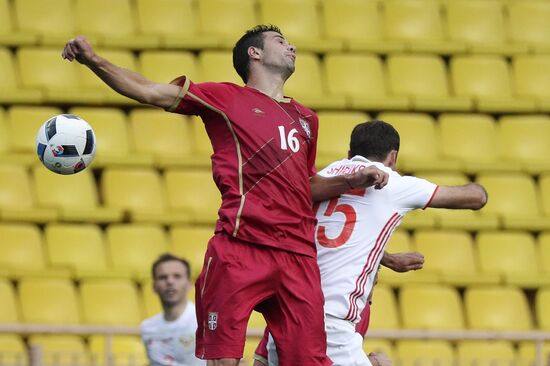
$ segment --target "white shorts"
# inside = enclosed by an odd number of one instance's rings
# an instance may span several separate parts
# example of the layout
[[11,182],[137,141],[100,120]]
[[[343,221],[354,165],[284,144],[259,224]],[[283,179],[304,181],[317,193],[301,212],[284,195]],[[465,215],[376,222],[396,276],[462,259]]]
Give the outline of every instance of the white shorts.
[[[327,354],[333,362],[333,366],[372,366],[362,347],[363,341],[363,337],[355,331],[355,325],[351,322],[336,318],[326,316],[325,321],[325,326],[327,337]],[[268,354],[268,360],[269,366],[278,366],[278,359],[275,344],[273,338],[269,335],[267,346]]]

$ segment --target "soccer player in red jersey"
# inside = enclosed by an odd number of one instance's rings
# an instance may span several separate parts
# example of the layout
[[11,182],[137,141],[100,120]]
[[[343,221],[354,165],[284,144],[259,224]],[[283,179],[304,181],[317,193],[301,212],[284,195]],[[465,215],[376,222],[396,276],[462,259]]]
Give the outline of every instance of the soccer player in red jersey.
[[233,65],[246,85],[240,86],[230,83],[195,83],[181,76],[169,84],[155,83],[134,72],[119,67],[96,54],[84,36],[71,39],[65,46],[62,56],[70,61],[75,60],[87,66],[115,91],[139,102],[160,107],[175,113],[200,115],[213,146],[212,165],[214,179],[223,197],[214,236],[209,243],[202,272],[196,283],[196,302],[198,323],[196,353],[199,358],[208,359],[208,365],[237,365],[242,356],[248,319],[254,308],[264,314],[278,348],[281,365],[331,365],[331,360],[326,355],[326,338],[324,330],[323,297],[314,241],[315,217],[310,203],[340,195],[351,188],[373,186],[381,189],[387,182],[388,174],[377,168],[364,169],[354,173],[330,178],[317,176],[314,168],[318,122],[314,112],[283,94],[283,85],[295,69],[296,50],[275,26],[257,26],[244,34],[233,49]]

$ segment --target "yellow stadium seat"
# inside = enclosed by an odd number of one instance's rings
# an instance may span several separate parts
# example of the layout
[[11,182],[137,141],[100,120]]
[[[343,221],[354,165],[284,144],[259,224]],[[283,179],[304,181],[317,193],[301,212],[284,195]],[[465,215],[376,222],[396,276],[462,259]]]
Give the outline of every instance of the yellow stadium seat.
[[463,1],[446,1],[446,17],[449,34],[449,38],[455,41],[465,43],[469,52],[476,54],[509,54],[524,53],[528,51],[526,45],[509,43],[507,33],[507,27],[504,10],[504,2],[497,0],[480,1],[474,0],[467,0]]
[[350,136],[353,129],[357,124],[368,121],[370,119],[368,115],[362,112],[328,111],[322,111],[318,113],[319,123],[316,164],[319,169],[323,168],[334,161],[347,158],[349,149]]
[[460,340],[457,344],[457,354],[458,366],[468,366],[472,365],[485,366],[507,366],[513,364],[515,364],[517,356],[514,347],[510,341],[497,341]]
[[152,279],[147,279],[142,283],[141,288],[141,295],[144,305],[145,317],[151,317],[162,312],[162,307],[159,300],[158,295],[154,292],[153,288]]
[[227,48],[232,48],[240,37],[244,34],[246,30],[251,28],[257,24],[256,17],[255,3],[251,0],[202,0],[197,2],[198,8],[197,21],[199,29],[199,36],[215,37],[220,42],[220,46]]
[[281,29],[282,33],[290,43],[296,45],[299,50],[322,52],[342,49],[343,42],[335,39],[325,39],[321,28],[322,24],[316,0],[280,0],[275,2],[267,0],[260,0],[260,22],[263,24],[277,24]]
[[29,339],[29,345],[32,347],[40,347],[42,355],[42,359],[45,364],[70,365],[83,365],[90,364],[90,354],[86,346],[82,337],[73,335],[56,335],[32,335]]
[[21,307],[21,313],[23,322],[32,324],[36,323],[53,324],[57,325],[62,324],[72,325],[80,323],[80,305],[75,288],[71,281],[67,279],[24,278],[19,283],[18,289]]
[[451,161],[442,157],[439,148],[435,121],[428,114],[398,113],[385,112],[380,114],[377,118],[390,124],[396,129],[400,136],[400,148],[397,166],[399,170],[407,172],[421,170],[450,171],[456,171],[460,169],[460,164],[455,161]]
[[395,296],[391,288],[379,283],[373,289],[374,291],[372,300],[369,329],[386,330],[400,329],[400,323]]
[[387,246],[385,250],[391,253],[401,252],[401,253],[405,252],[409,252],[413,251],[413,244],[409,234],[405,231],[401,230],[397,230],[392,234]]
[[374,339],[367,336],[363,343],[363,349],[367,355],[372,352],[382,352],[386,354],[391,360],[395,360],[395,351],[393,346],[389,340],[378,339]]
[[486,273],[497,273],[505,278],[506,283],[526,287],[538,287],[544,284],[550,284],[550,275],[543,276],[539,268],[534,237],[526,232],[518,232],[502,231],[500,232],[480,232],[477,237],[477,246],[479,262],[481,270]]
[[78,68],[83,66],[74,63],[70,63],[62,59],[58,48],[35,48],[23,47],[18,49],[17,54],[17,60],[21,81],[21,85],[25,88],[37,89],[43,91],[47,102],[58,103],[97,103],[103,101],[103,96],[92,90],[83,89],[79,77],[79,72]]
[[473,56],[456,56],[451,59],[450,66],[452,84],[454,89],[454,93],[459,96],[473,98],[476,109],[483,112],[532,112],[536,108],[534,100],[517,98],[512,88],[509,66],[504,58],[497,56],[490,56],[477,55]]
[[[517,173],[504,174],[494,173],[483,173],[478,176],[476,181],[480,184],[485,187],[490,198],[483,209],[485,213],[498,215],[502,220],[505,228],[514,229],[540,230],[548,228],[550,224],[547,218],[541,216],[535,184],[532,178],[528,175]],[[514,195],[509,193],[514,191]]]
[[170,231],[170,251],[176,255],[185,258],[190,264],[192,276],[193,278],[197,278],[201,271],[203,266],[205,254],[209,240],[213,237],[215,228],[194,226],[188,227],[179,226],[177,227],[172,227]]
[[97,39],[100,45],[108,47],[131,48],[157,48],[160,44],[160,40],[154,35],[137,34],[135,21],[131,0],[121,0],[114,2],[107,0],[76,0],[75,5],[76,24],[79,32]]
[[156,163],[161,166],[181,165],[185,163],[191,151],[192,143],[190,125],[186,116],[153,109],[140,109],[133,109],[129,116],[131,136],[137,153],[154,157]]
[[548,100],[550,96],[550,92],[544,87],[550,80],[550,57],[547,55],[517,55],[512,60],[512,75],[515,89],[518,96],[533,99],[537,102],[537,108],[541,111],[546,112],[550,111],[550,104]]
[[535,51],[548,52],[550,49],[550,31],[547,26],[550,21],[550,5],[545,1],[529,0],[523,1],[512,1],[508,2],[508,15],[509,23],[508,27],[512,41],[519,44],[525,44],[529,45],[530,50]]
[[292,76],[288,80],[285,85],[285,94],[299,101],[310,108],[328,108],[339,109],[344,108],[346,104],[345,95],[337,94],[328,95],[325,89],[325,85],[324,74],[322,74],[321,66],[319,58],[315,54],[302,52],[298,54],[296,61],[296,70]]
[[[524,341],[518,343],[518,364],[522,366],[527,366],[536,365],[535,361],[537,360],[537,350],[535,342]],[[541,355],[543,359],[538,362],[544,363],[544,360],[547,360],[550,356],[550,342],[542,342],[542,351]]]
[[545,232],[540,234],[538,238],[538,254],[537,254],[540,259],[541,268],[542,272],[546,275],[550,274],[550,232]]
[[[0,102],[11,103],[38,103],[42,101],[42,94],[40,90],[25,89],[21,89],[19,74],[16,72],[16,68],[13,56],[12,55],[8,48],[0,48],[0,82],[3,86],[0,92]],[[0,41],[2,36],[0,34]]]
[[231,82],[239,85],[243,85],[243,82],[233,67],[232,60],[232,53],[228,51],[205,50],[201,52],[198,58],[200,67],[199,80],[193,80],[196,82]]
[[15,46],[34,44],[37,40],[37,36],[34,34],[24,33],[15,31],[15,19],[12,18],[12,9],[10,5],[11,1],[7,0],[0,0],[0,45]]
[[400,51],[404,50],[405,46],[402,42],[388,40],[384,38],[382,23],[383,23],[378,1],[336,0],[324,0],[322,3],[323,7],[322,16],[326,38],[332,39],[343,40],[346,48],[354,52],[361,51],[367,51],[379,53],[384,53]]
[[168,242],[166,233],[160,226],[144,224],[125,224],[123,225],[112,225],[107,228],[106,232],[108,251],[113,268],[131,273],[138,278],[150,277],[150,267],[159,255],[168,251]]
[[197,116],[190,116],[191,130],[193,144],[192,145],[192,154],[188,158],[188,163],[190,166],[194,166],[206,169],[211,169],[211,161],[210,157],[213,153],[213,150],[211,142],[206,132],[204,124],[201,118]]
[[448,111],[467,111],[471,109],[472,103],[470,99],[465,96],[451,96],[450,86],[449,88],[446,66],[442,58],[434,55],[389,55],[387,61],[389,87],[392,95],[407,97],[411,100],[413,110]]
[[256,311],[253,311],[249,319],[248,324],[248,329],[250,330],[254,330],[259,332],[263,332],[267,324],[266,323],[264,316],[260,313]]
[[10,144],[13,152],[24,154],[32,154],[34,159],[36,159],[36,135],[39,128],[45,121],[58,114],[62,113],[61,109],[55,107],[37,106],[32,107],[28,106],[12,106],[8,111],[7,115],[8,129],[10,133]]
[[11,273],[15,274],[21,271],[41,271],[45,269],[45,259],[43,249],[43,242],[42,235],[37,226],[30,224],[4,224],[0,224],[0,236],[2,239],[0,242],[0,263],[2,268],[6,269]]
[[384,16],[383,28],[388,39],[406,43],[406,49],[416,52],[430,52],[442,54],[448,54],[462,51],[466,48],[463,44],[447,39],[442,16],[441,6],[439,2],[435,1],[387,0],[383,2]]
[[216,38],[198,34],[197,16],[194,1],[190,0],[138,0],[136,3],[137,19],[137,28],[142,34],[159,36],[161,46],[172,48],[189,48],[198,49],[218,46],[218,41]]
[[16,294],[13,285],[9,281],[4,279],[0,279],[0,323],[9,324],[14,324],[19,322],[19,308],[16,302]]
[[112,358],[107,363],[105,357],[106,340],[104,336],[94,335],[89,338],[89,346],[92,357],[93,364],[101,366],[107,366],[105,365],[116,366],[141,365],[146,365],[150,362],[147,358],[145,348],[141,340],[138,336],[113,336],[111,343]]
[[[362,54],[327,54],[324,60],[324,66],[327,84],[327,90],[330,95],[335,96],[346,96],[351,107],[357,109],[367,109],[382,110],[386,109],[399,110],[408,109],[410,105],[409,99],[404,96],[390,96],[386,84],[386,71],[380,58],[376,55]],[[375,2],[365,2],[365,4],[372,4]]]
[[395,362],[402,366],[430,366],[434,365],[443,366],[450,366],[454,365],[454,349],[448,341],[438,340],[401,340],[397,342],[395,349],[396,353]]
[[[245,361],[244,365],[253,365],[254,361],[253,356],[254,358],[255,351],[259,343],[260,343],[261,337],[247,336],[244,350],[243,355],[243,360]],[[239,365],[243,365],[242,361]]]
[[63,176],[52,172],[40,165],[36,165],[33,170],[33,186],[36,196],[38,204],[43,207],[52,207],[59,210],[60,216],[63,220],[70,221],[109,222],[116,222],[122,219],[123,213],[120,209],[109,207],[101,207],[99,204],[99,199],[95,181],[90,169],[85,170],[76,174],[68,176]]
[[194,82],[200,79],[196,57],[191,52],[181,51],[163,51],[151,50],[140,53],[139,61],[141,73],[146,77],[155,82],[163,82],[168,83],[180,76],[184,75]]
[[0,334],[0,354],[2,354],[2,362],[7,365],[21,366],[28,365],[29,357],[26,346],[20,336],[11,334]]
[[532,330],[533,327],[527,301],[524,294],[520,289],[513,287],[468,287],[465,292],[464,298],[465,310],[468,328],[478,330]]
[[76,30],[73,12],[73,2],[69,0],[46,0],[42,1],[34,0],[18,0],[14,2],[15,19],[18,25],[18,28],[25,32],[38,35],[39,41],[42,45],[48,45],[63,46],[67,41],[74,36]]
[[457,289],[448,286],[436,285],[408,285],[401,288],[399,298],[400,312],[404,328],[415,329],[448,330],[457,330],[464,329],[464,318],[462,309],[462,305]]
[[182,170],[170,169],[165,172],[164,179],[164,183],[167,194],[168,207],[173,211],[189,217],[191,222],[201,224],[210,224],[216,221],[218,217],[217,212],[221,205],[221,195],[212,178],[212,174],[210,171],[192,170]]
[[125,113],[121,109],[115,108],[101,108],[79,107],[74,107],[69,110],[69,113],[77,115],[89,122],[93,128],[98,142],[98,147],[94,161],[94,167],[99,167],[121,165],[140,165],[145,166],[153,164],[153,157],[138,154],[133,147],[128,124]]
[[538,325],[538,329],[545,331],[550,330],[550,315],[547,310],[550,308],[550,287],[539,288],[536,295],[535,306],[536,317]]
[[134,326],[139,324],[143,318],[141,308],[141,304],[136,287],[133,283],[127,280],[119,279],[86,279],[81,281],[80,288],[80,293],[82,301],[83,317],[83,323],[87,324],[102,325],[119,325]]
[[502,116],[499,120],[500,127],[498,136],[500,144],[500,156],[507,160],[520,163],[524,169],[533,174],[537,174],[544,171],[550,171],[550,163],[547,158],[550,153],[550,147],[547,142],[550,140],[550,118],[546,115],[520,115],[516,116]]
[[58,215],[56,209],[46,208],[37,208],[35,204],[35,195],[31,185],[31,181],[25,168],[20,165],[0,165],[0,217],[5,221],[20,221],[44,223],[55,220]]

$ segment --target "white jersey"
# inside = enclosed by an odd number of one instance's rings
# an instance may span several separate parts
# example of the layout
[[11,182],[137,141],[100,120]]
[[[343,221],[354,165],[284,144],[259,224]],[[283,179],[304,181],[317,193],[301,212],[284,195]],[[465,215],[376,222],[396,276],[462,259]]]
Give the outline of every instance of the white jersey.
[[379,191],[372,187],[366,189],[355,189],[345,194],[320,203],[316,209],[317,224],[315,236],[322,287],[325,298],[325,313],[329,316],[350,321],[356,323],[360,321],[360,315],[366,304],[367,298],[372,288],[376,273],[388,240],[401,221],[404,215],[414,209],[427,207],[438,186],[425,180],[414,177],[400,175],[396,172],[380,163],[370,161],[360,156],[355,156],[351,160],[346,159],[334,162],[317,174],[328,177],[356,172],[370,165],[374,165],[389,174],[388,184]]
[[177,320],[171,321],[166,321],[162,313],[154,316],[145,320],[141,324],[141,336],[146,349],[151,366],[185,366],[206,365],[206,361],[195,358],[195,333],[197,329],[197,322],[195,312],[195,307],[193,303],[188,302],[184,311]]

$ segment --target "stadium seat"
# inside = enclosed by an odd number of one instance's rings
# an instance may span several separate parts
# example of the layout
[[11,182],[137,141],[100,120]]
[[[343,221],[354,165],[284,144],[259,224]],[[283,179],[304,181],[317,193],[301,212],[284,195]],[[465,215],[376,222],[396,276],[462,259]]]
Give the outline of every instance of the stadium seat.
[[19,313],[19,309],[18,305],[16,301],[16,294],[13,286],[11,282],[6,279],[0,279],[0,323],[9,324],[14,324],[19,322],[20,318]]
[[32,224],[24,224],[20,223],[14,224],[1,223],[0,226],[0,236],[2,239],[0,242],[0,267],[14,275],[44,271],[46,267],[43,246],[43,242],[42,235],[38,227]]
[[92,361],[94,365],[103,366],[117,366],[140,365],[147,365],[149,361],[148,361],[143,343],[138,336],[125,336],[123,335],[113,336],[111,345],[112,357],[107,363],[105,359],[105,343],[106,341],[104,336],[94,335],[89,338],[89,346],[92,357]]
[[393,346],[389,340],[381,339],[375,339],[368,337],[366,337],[363,343],[363,349],[367,355],[371,352],[382,352],[386,354],[391,360],[395,360],[395,351]]
[[21,313],[23,322],[33,324],[62,324],[71,325],[80,324],[80,303],[74,286],[70,280],[66,279],[29,278],[20,279],[18,287],[19,296],[21,307]]
[[538,289],[535,301],[535,311],[538,327],[538,329],[545,331],[550,330],[550,315],[547,310],[550,308],[550,287],[545,287]]
[[143,318],[142,314],[141,305],[135,285],[131,282],[127,280],[105,279],[83,279],[80,285],[80,293],[82,301],[83,319],[83,324],[104,325],[117,325],[134,326],[139,324]]
[[218,216],[217,212],[221,205],[221,195],[213,180],[211,171],[195,170],[182,170],[170,169],[165,172],[163,181],[167,196],[168,206],[172,211],[188,217],[193,223],[200,224],[212,224],[217,220]]
[[450,66],[452,85],[454,89],[454,93],[459,96],[473,98],[475,107],[478,111],[494,113],[499,112],[533,112],[536,108],[534,100],[517,98],[512,88],[509,66],[504,58],[498,56],[484,55],[477,55],[473,56],[455,56],[451,59]]
[[383,28],[388,39],[406,43],[407,50],[415,52],[426,52],[444,54],[460,52],[465,50],[465,45],[447,39],[442,16],[441,6],[439,2],[434,1],[387,0],[383,2],[384,16]]
[[525,330],[532,330],[533,326],[529,309],[526,297],[520,289],[513,287],[477,287],[473,286],[466,289],[464,297],[465,312],[467,320],[467,324],[470,329],[479,330],[494,330],[498,331]]
[[537,255],[540,260],[541,268],[542,272],[546,275],[550,274],[550,232],[544,232],[539,235],[538,240],[538,251]]
[[519,115],[515,116],[502,116],[499,120],[499,132],[498,136],[500,144],[500,156],[506,160],[514,162],[518,162],[522,165],[523,169],[532,174],[538,174],[545,171],[550,172],[550,163],[547,158],[550,153],[550,147],[547,142],[550,140],[550,117],[546,115]]
[[34,34],[19,32],[15,30],[15,19],[12,18],[12,9],[10,5],[12,1],[6,0],[0,0],[0,45],[13,46],[17,46],[33,44],[37,42],[37,36]]
[[517,55],[512,60],[512,74],[514,85],[517,95],[521,97],[534,99],[537,105],[537,109],[543,112],[550,112],[550,104],[548,101],[550,97],[550,92],[543,86],[550,82],[549,76],[550,74],[550,57],[547,55]]
[[513,42],[520,44],[528,44],[531,51],[549,52],[550,48],[550,31],[547,26],[550,21],[550,5],[546,1],[528,0],[523,1],[512,1],[507,3],[510,37]]
[[471,100],[464,96],[459,97],[451,96],[445,63],[441,57],[433,55],[402,55],[390,55],[387,60],[388,77],[390,93],[394,95],[408,97],[411,101],[413,110],[425,111],[467,111],[471,109],[472,105]]
[[181,51],[167,51],[149,50],[141,53],[139,59],[141,73],[146,77],[156,82],[163,82],[168,83],[180,76],[184,75],[193,81],[200,80],[196,57],[191,52]]
[[396,357],[396,363],[402,366],[429,366],[433,365],[444,366],[450,366],[454,365],[454,349],[448,341],[438,340],[401,340],[397,342],[395,349]]
[[246,362],[242,363],[238,363],[240,364],[249,365],[253,365],[254,361],[253,356],[254,358],[255,351],[259,343],[260,343],[261,337],[247,336],[244,350],[242,359]]
[[130,137],[129,127],[126,116],[122,110],[118,108],[102,108],[80,107],[74,107],[69,109],[69,113],[77,115],[90,122],[100,146],[96,151],[96,156],[93,163],[93,167],[118,166],[116,165],[128,166],[152,166],[154,157],[138,154],[133,147],[132,141]]
[[[482,173],[477,177],[476,181],[487,189],[490,198],[483,209],[485,213],[498,215],[501,219],[505,228],[514,229],[539,230],[548,228],[550,224],[547,218],[541,216],[535,184],[532,178],[528,175],[517,173],[502,174],[496,173]],[[514,192],[513,196],[510,192]]]
[[33,160],[36,161],[36,135],[39,128],[44,122],[53,116],[62,113],[61,109],[55,107],[41,106],[32,107],[28,106],[12,106],[8,111],[7,115],[8,129],[10,133],[10,141],[11,151],[20,154],[27,154],[32,155]]
[[504,2],[497,0],[480,1],[474,0],[466,0],[464,1],[447,1],[445,7],[446,21],[449,34],[449,38],[456,42],[465,43],[468,51],[474,54],[502,54],[509,55],[528,52],[526,45],[520,44],[514,44],[508,41],[507,26],[504,10]]
[[132,110],[129,116],[130,128],[134,148],[138,154],[153,156],[156,164],[163,167],[176,165],[182,165],[186,163],[186,157],[189,156],[192,148],[191,127],[186,116],[154,109],[144,109],[141,108]]
[[324,108],[341,109],[345,107],[346,103],[345,96],[340,94],[333,94],[329,95],[325,89],[325,80],[323,80],[324,74],[322,73],[320,60],[315,54],[303,52],[299,52],[296,61],[296,70],[290,79],[286,82],[284,90],[285,94],[299,101],[310,108]]
[[153,285],[151,279],[146,279],[141,285],[141,296],[144,305],[145,317],[151,317],[161,312],[162,308],[157,294],[154,291],[152,287]]
[[324,39],[324,35],[321,28],[322,22],[316,0],[280,0],[275,2],[268,0],[259,0],[260,10],[260,23],[265,24],[277,24],[281,29],[282,33],[290,43],[296,45],[299,50],[321,52],[341,50],[343,46],[343,42],[336,39]]
[[215,37],[220,43],[219,45],[225,48],[232,48],[240,37],[244,34],[246,30],[251,28],[257,24],[256,17],[255,3],[251,0],[205,0],[197,2],[198,8],[197,7],[198,14],[196,19],[198,20],[199,36],[204,36]]
[[537,258],[535,243],[533,236],[526,232],[496,231],[491,231],[487,232],[481,232],[476,236],[479,264],[483,273],[496,273],[502,276],[508,284],[534,288],[544,284],[550,285],[550,276],[543,276],[540,270]]
[[232,53],[228,51],[207,50],[201,52],[198,58],[200,67],[199,68],[199,80],[195,80],[195,82],[231,82],[239,85],[243,85],[243,82],[233,67],[232,60]]
[[190,116],[189,120],[191,124],[191,132],[193,144],[192,145],[192,154],[188,158],[188,164],[198,167],[207,169],[211,169],[211,161],[210,157],[213,153],[213,150],[211,142],[206,132],[204,123],[200,117],[196,116]]
[[343,159],[348,157],[350,136],[354,127],[358,124],[369,120],[371,118],[366,114],[361,112],[329,111],[322,111],[318,113],[319,123],[319,127],[317,145],[317,151],[316,164],[320,170],[334,161]]
[[4,221],[18,221],[44,223],[55,220],[58,216],[57,210],[50,208],[40,208],[36,207],[35,197],[27,171],[22,165],[0,165],[0,218]]
[[436,126],[434,119],[429,114],[397,113],[383,112],[376,118],[391,124],[398,132],[400,136],[400,148],[397,167],[400,171],[408,172],[421,170],[444,171],[458,171],[461,167],[458,162],[445,159],[440,155]]
[[42,355],[42,363],[50,365],[85,365],[90,364],[91,361],[89,352],[81,336],[71,335],[62,335],[57,334],[53,335],[33,335],[29,337],[29,345],[32,347],[40,347]]
[[[395,110],[406,110],[411,106],[408,98],[404,96],[390,96],[386,84],[386,70],[378,56],[366,54],[327,54],[324,59],[324,72],[326,76],[327,86],[327,90],[330,95],[336,96],[346,96],[348,100],[348,105],[355,109],[380,110],[388,109]],[[365,2],[365,4],[374,4],[374,2]]]
[[184,258],[189,261],[193,278],[197,278],[201,271],[203,266],[206,251],[209,240],[214,236],[214,228],[209,227],[189,226],[191,227],[177,226],[170,229],[170,252],[176,255]]
[[[535,342],[523,341],[518,343],[518,364],[522,366],[527,366],[536,365],[535,361],[537,360],[537,350]],[[550,342],[542,342],[542,360],[538,361],[544,364],[544,360],[547,360],[550,356]]]
[[472,365],[483,366],[507,366],[515,363],[517,357],[516,352],[512,343],[508,341],[501,341],[497,340],[489,341],[467,340],[462,340],[457,343],[457,352],[456,356],[458,361],[457,366],[468,366]]
[[116,208],[100,206],[98,194],[95,181],[93,176],[91,170],[85,170],[73,175],[67,176],[56,174],[37,164],[32,170],[33,176],[33,189],[36,195],[37,203],[42,207],[52,207],[58,209],[61,218],[66,221],[83,221],[103,223],[121,221],[123,213],[120,209]]
[[[7,103],[39,103],[43,100],[42,92],[38,90],[26,89],[22,89],[21,87],[19,74],[17,72],[14,58],[8,48],[0,48],[0,82],[3,86],[0,92],[0,102]],[[0,34],[0,41],[2,36]]]
[[391,288],[381,284],[376,286],[372,289],[374,290],[372,300],[369,329],[382,330],[394,330],[400,328],[400,322],[397,308],[397,304],[395,296]]
[[190,0],[137,0],[136,4],[137,18],[137,29],[143,34],[156,36],[160,38],[160,45],[164,47],[174,48],[199,49],[218,46],[218,41],[216,38],[198,34],[199,27],[194,1]]
[[248,322],[248,330],[253,330],[262,333],[267,325],[264,317],[262,314],[256,311],[252,311],[251,315]]
[[109,255],[113,268],[130,273],[136,278],[140,279],[150,276],[150,267],[159,255],[168,251],[168,242],[166,233],[160,226],[144,224],[126,224],[122,225],[112,225],[108,227],[106,231],[107,245]]
[[406,44],[396,41],[390,41],[384,38],[382,23],[382,16],[378,1],[335,0],[324,0],[322,3],[323,7],[322,16],[324,27],[324,33],[328,39],[344,40],[344,47],[354,52],[362,52],[366,51],[378,53],[384,53],[400,51],[404,50]]
[[386,251],[390,253],[403,252],[409,252],[413,251],[413,244],[412,240],[410,236],[406,231],[402,230],[396,230],[391,236],[386,248]]
[[447,330],[457,330],[464,329],[464,319],[461,301],[458,292],[455,288],[449,286],[435,285],[408,285],[400,288],[399,299],[399,305],[403,328],[414,329]]
[[23,340],[20,336],[13,334],[0,334],[0,354],[2,354],[2,360],[3,364],[9,365],[20,366],[28,365],[29,359],[28,352]]
[[136,21],[130,0],[121,0],[114,2],[107,0],[75,0],[75,8],[76,22],[79,33],[84,34],[96,39],[101,46],[109,47],[146,49],[147,48],[155,48],[159,46],[160,42],[159,38],[154,35],[137,34],[136,28]]

